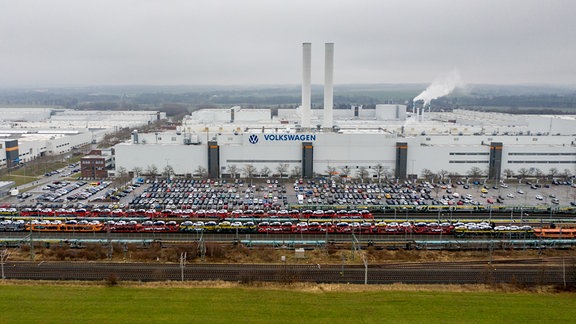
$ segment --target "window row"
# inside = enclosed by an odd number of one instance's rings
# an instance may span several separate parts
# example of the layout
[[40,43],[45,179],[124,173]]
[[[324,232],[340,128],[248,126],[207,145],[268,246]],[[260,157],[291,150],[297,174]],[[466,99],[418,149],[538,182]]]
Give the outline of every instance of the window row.
[[510,155],[515,156],[513,155],[520,156],[576,156],[576,152],[572,153],[557,153],[539,152],[528,152],[524,153],[508,153],[508,155]]
[[489,163],[489,161],[481,160],[450,160],[449,163],[466,163],[473,164],[480,163],[484,164]]
[[489,153],[485,152],[451,152],[450,155],[489,155]]
[[576,164],[576,161],[554,161],[542,160],[540,161],[508,161],[508,163],[527,164]]

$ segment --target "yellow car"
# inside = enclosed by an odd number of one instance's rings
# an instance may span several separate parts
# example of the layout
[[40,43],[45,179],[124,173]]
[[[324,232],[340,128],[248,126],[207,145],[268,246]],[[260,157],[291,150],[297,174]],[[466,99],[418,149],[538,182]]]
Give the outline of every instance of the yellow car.
[[483,193],[488,193],[488,190],[486,188],[482,188],[481,191]]

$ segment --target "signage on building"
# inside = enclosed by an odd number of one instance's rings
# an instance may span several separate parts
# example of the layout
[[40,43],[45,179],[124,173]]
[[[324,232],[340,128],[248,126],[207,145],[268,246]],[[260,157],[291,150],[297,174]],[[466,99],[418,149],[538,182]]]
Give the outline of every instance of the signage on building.
[[271,142],[278,141],[282,142],[289,141],[297,141],[301,142],[308,141],[316,141],[316,134],[261,134],[263,135],[251,134],[248,139],[251,144],[257,144],[261,140]]

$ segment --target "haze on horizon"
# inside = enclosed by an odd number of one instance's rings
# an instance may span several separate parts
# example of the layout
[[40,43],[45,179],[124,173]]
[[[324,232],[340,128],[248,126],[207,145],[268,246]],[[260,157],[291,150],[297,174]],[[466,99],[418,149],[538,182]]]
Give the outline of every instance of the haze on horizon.
[[576,31],[574,20],[576,2],[559,0],[468,0],[415,0],[411,1],[347,0],[337,2],[326,0],[242,0],[157,1],[151,0],[115,0],[87,1],[59,0],[45,1],[23,0],[16,1],[0,0],[0,87],[27,86],[152,85],[260,85],[299,84],[301,80],[301,42],[312,42],[312,82],[323,83],[324,42],[335,42],[335,84],[374,83],[430,83],[439,75],[456,69],[465,83],[506,84],[546,84],[576,86]]

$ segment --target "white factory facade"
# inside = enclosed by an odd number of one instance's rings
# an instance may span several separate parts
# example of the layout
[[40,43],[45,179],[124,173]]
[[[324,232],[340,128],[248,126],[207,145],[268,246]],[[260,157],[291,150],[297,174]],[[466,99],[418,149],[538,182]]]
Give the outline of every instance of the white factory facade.
[[[377,120],[372,114],[340,120],[335,118],[338,131],[326,131],[321,128],[305,129],[286,117],[280,120],[268,111],[268,122],[263,122],[260,115],[264,115],[263,110],[256,113],[251,110],[250,115],[259,117],[251,122],[205,123],[195,123],[195,113],[186,119],[182,127],[177,131],[141,134],[134,133],[129,143],[122,143],[116,146],[116,168],[122,167],[130,172],[136,169],[144,171],[153,166],[161,173],[165,166],[171,166],[177,175],[191,176],[200,169],[207,169],[211,177],[231,177],[234,169],[238,175],[248,165],[254,166],[257,175],[267,168],[275,175],[281,165],[288,165],[287,173],[300,172],[303,177],[311,177],[317,174],[326,174],[334,168],[340,173],[350,168],[350,176],[355,176],[358,169],[363,167],[369,170],[381,166],[390,176],[400,178],[420,176],[425,168],[435,173],[442,170],[466,176],[474,166],[494,178],[501,178],[507,169],[517,174],[521,169],[540,170],[546,174],[552,169],[562,172],[568,170],[570,174],[576,174],[576,134],[567,134],[576,131],[576,119],[572,117],[558,124],[571,125],[568,130],[553,127],[554,135],[548,132],[528,131],[529,126],[491,126],[486,124],[492,114],[485,113],[484,126],[478,126],[432,120],[420,121],[414,116],[409,116],[404,120]],[[558,118],[551,116],[541,116],[537,124],[548,124]],[[235,107],[235,115],[241,115],[244,110]],[[452,113],[453,117],[467,112],[461,111]],[[396,110],[396,105],[388,105],[390,111]],[[521,116],[515,116],[521,120],[529,120]],[[433,118],[436,113],[430,113],[428,118]],[[207,114],[205,110],[197,114]]]
[[576,116],[532,116],[474,112],[463,110],[441,113],[407,113],[406,105],[377,105],[375,109],[364,109],[360,106],[354,106],[350,109],[332,109],[334,44],[325,44],[324,109],[311,109],[311,44],[305,43],[303,47],[302,105],[296,109],[279,109],[275,116],[270,109],[244,109],[240,107],[198,110],[187,117],[176,131],[144,134],[133,133],[131,141],[116,145],[116,170],[122,168],[128,172],[170,169],[177,175],[192,176],[204,169],[211,178],[243,176],[243,170],[252,169],[254,175],[292,174],[307,178],[327,174],[335,170],[341,175],[356,176],[358,170],[365,169],[373,176],[377,168],[385,171],[388,176],[399,179],[421,176],[424,169],[436,173],[444,170],[453,174],[467,175],[474,168],[479,168],[487,178],[501,179],[508,170],[517,173],[522,170],[540,171],[546,174],[554,170],[576,174]]

